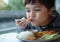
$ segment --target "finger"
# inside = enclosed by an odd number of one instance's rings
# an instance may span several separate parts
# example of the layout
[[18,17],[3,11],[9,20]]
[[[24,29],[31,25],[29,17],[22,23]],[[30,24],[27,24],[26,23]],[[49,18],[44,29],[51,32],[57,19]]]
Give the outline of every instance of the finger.
[[25,26],[26,24],[27,23],[23,23],[22,26]]
[[27,24],[25,23],[23,23],[22,26],[23,30],[26,26],[27,28]]
[[21,21],[22,20],[17,20],[16,23],[20,23]]
[[22,21],[18,24],[21,26],[22,26],[24,22]]

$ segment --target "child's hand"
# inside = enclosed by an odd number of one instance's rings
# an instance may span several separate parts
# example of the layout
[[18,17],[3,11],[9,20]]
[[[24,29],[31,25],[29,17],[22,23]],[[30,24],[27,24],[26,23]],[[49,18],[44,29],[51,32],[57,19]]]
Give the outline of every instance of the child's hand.
[[20,29],[25,29],[27,26],[27,22],[25,18],[21,18],[23,19],[15,19],[17,27],[22,28]]

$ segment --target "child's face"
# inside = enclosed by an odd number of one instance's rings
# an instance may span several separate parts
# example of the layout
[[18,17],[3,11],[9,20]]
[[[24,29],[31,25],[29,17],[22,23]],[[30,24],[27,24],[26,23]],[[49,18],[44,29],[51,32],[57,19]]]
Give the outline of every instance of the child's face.
[[34,4],[36,3],[32,4],[27,4],[26,7],[26,11],[27,19],[32,18],[32,21],[31,22],[33,26],[40,26],[45,23],[48,19],[49,15],[50,12],[48,10],[45,6],[41,5],[38,3]]

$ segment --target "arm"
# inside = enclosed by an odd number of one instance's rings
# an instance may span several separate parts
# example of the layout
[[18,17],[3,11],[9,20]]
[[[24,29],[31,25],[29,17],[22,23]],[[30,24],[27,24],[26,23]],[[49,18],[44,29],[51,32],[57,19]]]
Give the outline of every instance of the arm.
[[17,32],[18,34],[23,31],[26,31],[28,27],[28,25],[25,29],[17,28]]
[[30,24],[32,23],[28,23],[27,27],[23,29],[21,28],[17,28],[17,33],[19,33],[23,31],[30,30],[31,30],[32,25]]
[[30,30],[35,30],[42,31],[41,27],[35,27],[30,24],[32,23],[28,23],[27,27],[23,29],[21,28],[17,28],[17,33],[19,33],[23,31]]

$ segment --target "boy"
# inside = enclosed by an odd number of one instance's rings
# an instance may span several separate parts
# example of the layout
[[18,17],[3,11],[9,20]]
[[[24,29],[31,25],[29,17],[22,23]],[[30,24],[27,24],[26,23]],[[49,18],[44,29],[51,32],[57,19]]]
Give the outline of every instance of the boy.
[[[55,24],[54,24],[55,23],[55,19],[56,19],[58,13],[55,12],[53,8],[54,8],[54,3],[55,3],[55,0],[23,0],[24,1],[25,9],[26,9],[26,16],[27,16],[27,20],[26,19],[21,19],[16,21],[16,24],[18,28],[17,30],[19,34],[20,32],[28,30],[37,29],[39,31],[51,30],[51,29],[54,29],[55,31],[60,33],[60,30],[58,31],[58,29],[57,28],[55,28]],[[56,14],[56,16],[53,16],[52,14]],[[28,19],[31,18],[31,21],[29,20]],[[28,21],[27,20],[28,20]]]

